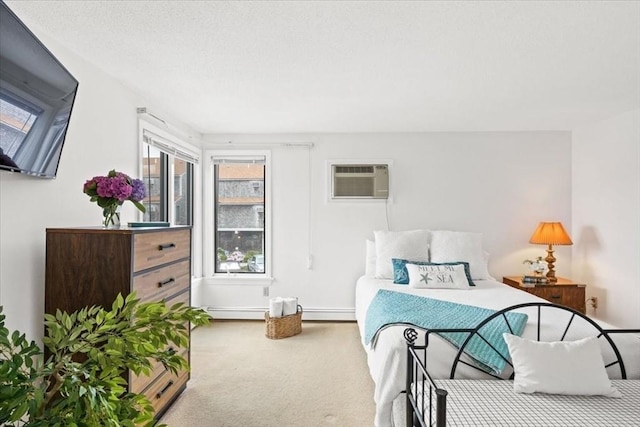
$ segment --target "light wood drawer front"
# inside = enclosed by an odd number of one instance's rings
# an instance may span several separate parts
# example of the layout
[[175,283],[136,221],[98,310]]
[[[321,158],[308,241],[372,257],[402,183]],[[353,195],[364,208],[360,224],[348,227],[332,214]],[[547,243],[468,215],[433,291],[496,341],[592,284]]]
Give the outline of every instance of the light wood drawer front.
[[188,371],[180,371],[177,375],[167,372],[161,375],[144,393],[151,403],[156,413],[164,407],[168,402],[172,400],[175,396],[186,383],[189,377]]
[[189,304],[190,306],[190,294],[189,290],[174,296],[169,299],[165,300],[167,307],[170,307],[175,304],[181,302],[188,306]]
[[[149,376],[143,375],[138,376],[129,371],[129,380],[130,390],[135,393],[142,393],[159,375],[172,374],[165,369],[162,363],[152,360],[152,367]],[[181,302],[186,305],[190,305],[190,293],[187,287],[183,292],[164,301],[168,307]],[[184,348],[180,350],[183,358],[190,362],[189,353],[189,348]],[[189,324],[188,322],[184,325],[188,334],[191,332]],[[148,395],[147,390],[143,394]]]
[[135,234],[134,239],[134,272],[152,268],[167,263],[189,257],[190,251],[190,229],[175,231],[166,231],[154,233],[145,233]]
[[134,277],[133,290],[136,294],[143,302],[163,300],[170,296],[185,290],[190,286],[190,261],[186,260],[181,262],[169,265]]
[[[158,377],[166,372],[171,372],[166,369],[162,363],[152,359],[152,366],[150,374],[148,376],[143,374],[139,375],[139,376],[130,371],[130,388],[131,392],[136,393],[141,393]],[[182,357],[189,361],[189,349],[183,349],[181,353]]]

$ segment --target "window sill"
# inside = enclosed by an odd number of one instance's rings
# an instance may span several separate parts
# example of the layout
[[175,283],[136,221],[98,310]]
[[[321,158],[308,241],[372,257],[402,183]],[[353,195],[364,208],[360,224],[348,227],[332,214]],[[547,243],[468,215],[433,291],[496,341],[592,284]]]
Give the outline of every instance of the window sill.
[[203,278],[202,283],[208,285],[227,285],[250,286],[270,286],[274,283],[274,278],[266,276],[258,277],[252,276],[245,274],[239,274],[229,273],[231,274],[222,273],[212,277]]

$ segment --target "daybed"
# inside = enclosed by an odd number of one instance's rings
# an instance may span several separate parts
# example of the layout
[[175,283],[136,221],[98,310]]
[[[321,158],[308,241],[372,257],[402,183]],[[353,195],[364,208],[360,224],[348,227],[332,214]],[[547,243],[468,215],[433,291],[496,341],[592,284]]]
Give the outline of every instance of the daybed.
[[[538,319],[559,311],[571,312],[571,316],[559,341],[552,343],[540,343],[543,331],[536,327],[538,346],[529,342],[539,354],[528,354],[525,348],[514,348],[513,359],[506,362],[516,371],[509,380],[499,381],[492,379],[456,379],[456,367],[461,366],[459,356],[465,352],[465,344],[461,346],[452,363],[451,380],[439,380],[431,377],[426,353],[431,339],[436,334],[451,333],[448,329],[430,330],[424,336],[425,342],[420,345],[416,343],[418,332],[412,328],[407,328],[404,333],[407,345],[406,391],[393,402],[394,425],[410,427],[481,426],[538,426],[542,427],[593,426],[640,426],[640,380],[627,379],[628,368],[616,344],[622,334],[632,334],[631,339],[640,339],[640,329],[606,330],[577,311],[548,303],[527,303],[500,310],[475,328],[466,330],[463,334],[470,339],[483,335],[483,324],[502,317],[514,311],[529,312],[533,309]],[[588,340],[564,341],[570,329],[578,324],[589,325],[599,345],[592,346],[592,362],[583,360],[589,357]],[[606,370],[616,370],[622,379],[609,381]],[[551,366],[545,366],[537,358],[545,357]],[[603,348],[608,350],[606,358],[601,356]],[[556,375],[550,377],[547,371],[554,370]]]
[[[358,279],[355,292],[356,306],[356,316],[367,358],[370,373],[375,384],[374,397],[376,405],[375,427],[388,427],[393,425],[392,408],[393,402],[405,388],[405,374],[407,366],[406,345],[403,333],[407,324],[417,324],[414,316],[403,321],[406,303],[403,299],[393,298],[387,308],[393,315],[388,324],[384,323],[372,333],[372,322],[367,322],[367,317],[372,315],[369,309],[371,305],[376,306],[378,315],[386,310],[384,303],[380,303],[380,294],[385,291],[395,297],[399,294],[426,298],[436,301],[475,307],[492,312],[523,303],[545,301],[533,295],[500,283],[490,276],[487,269],[487,255],[482,248],[480,234],[449,231],[412,230],[407,232],[374,232],[375,241],[367,241],[367,263],[364,275]],[[416,287],[412,285],[395,283],[394,259],[427,264],[459,263],[468,264],[464,269],[474,286],[459,288]],[[451,340],[435,335],[430,341],[427,354],[429,373],[434,379],[445,379],[451,376],[451,364],[456,356],[458,349]],[[436,321],[435,325],[441,328],[464,327],[464,322],[483,313],[467,313],[451,318],[445,306],[444,312],[436,313],[430,309],[421,311],[419,307],[412,314],[421,313],[428,326],[416,325],[425,329],[434,328],[429,322]],[[640,378],[640,340],[618,337],[618,346],[629,366],[627,373],[629,378]],[[509,378],[512,372],[508,365],[489,374],[473,368],[474,359],[464,354],[460,357],[470,365],[457,366],[456,377],[474,379]],[[544,340],[558,340],[563,331],[559,325],[566,325],[570,315],[566,312],[559,312],[540,320],[540,325],[546,336]],[[536,314],[531,314],[523,325],[522,337],[532,339],[536,336]],[[576,324],[564,339],[573,340],[588,336],[589,331]],[[619,378],[619,373],[611,372],[611,378]],[[612,329],[610,325],[601,324],[605,328]],[[453,321],[450,325],[439,321]]]

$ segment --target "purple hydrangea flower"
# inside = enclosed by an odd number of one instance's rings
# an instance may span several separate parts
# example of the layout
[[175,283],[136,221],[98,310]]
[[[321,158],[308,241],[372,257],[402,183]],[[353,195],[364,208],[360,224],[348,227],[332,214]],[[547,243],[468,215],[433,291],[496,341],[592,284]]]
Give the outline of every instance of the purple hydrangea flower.
[[140,211],[145,212],[144,206],[140,202],[146,197],[146,191],[143,180],[133,179],[124,173],[113,170],[105,176],[96,176],[84,183],[83,192],[90,196],[92,202],[95,202],[107,212],[115,209],[119,205],[121,205],[128,200],[133,202]]
[[146,195],[146,189],[143,181],[139,179],[132,179],[132,192],[130,198],[134,201],[140,201],[144,199]]

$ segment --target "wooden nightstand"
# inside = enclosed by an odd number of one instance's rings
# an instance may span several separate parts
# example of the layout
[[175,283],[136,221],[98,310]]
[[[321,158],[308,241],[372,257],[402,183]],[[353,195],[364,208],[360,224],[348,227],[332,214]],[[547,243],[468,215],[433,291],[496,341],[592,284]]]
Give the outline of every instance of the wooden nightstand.
[[526,292],[530,293],[556,304],[563,305],[569,307],[586,314],[585,293],[586,285],[577,283],[567,279],[559,278],[556,284],[537,284],[534,286],[527,284],[529,286],[523,286],[522,281],[522,276],[508,276],[503,278],[503,283]]

